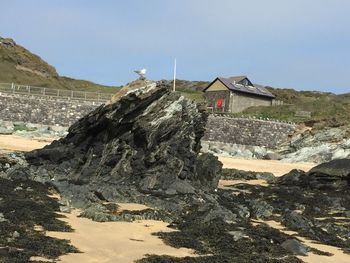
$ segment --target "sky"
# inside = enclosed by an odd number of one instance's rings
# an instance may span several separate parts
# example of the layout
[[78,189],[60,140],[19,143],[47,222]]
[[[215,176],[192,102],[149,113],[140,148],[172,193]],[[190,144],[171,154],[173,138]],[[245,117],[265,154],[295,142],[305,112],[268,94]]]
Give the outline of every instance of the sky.
[[10,0],[0,0],[0,36],[13,38],[17,43],[37,54],[56,68],[60,75],[89,80],[106,85],[122,85],[137,78],[133,70],[147,68],[147,78],[155,80],[172,78],[174,59],[177,58],[177,78],[189,80],[205,80],[210,81],[219,76],[247,75],[252,82],[283,88],[293,88],[299,90],[315,90],[339,93],[350,92],[350,0],[344,0],[189,0]]

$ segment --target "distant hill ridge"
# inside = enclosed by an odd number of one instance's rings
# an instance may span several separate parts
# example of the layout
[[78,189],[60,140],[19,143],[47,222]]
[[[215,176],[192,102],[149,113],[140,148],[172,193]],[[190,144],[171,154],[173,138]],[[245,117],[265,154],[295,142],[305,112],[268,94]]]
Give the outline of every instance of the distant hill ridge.
[[39,86],[51,88],[74,90],[94,91],[98,91],[112,93],[116,92],[115,87],[105,86],[107,85],[101,85],[88,81],[82,80],[78,80],[62,76],[59,76],[55,68],[42,59],[25,48],[17,44],[13,39],[0,37],[0,83],[14,83],[26,85]]

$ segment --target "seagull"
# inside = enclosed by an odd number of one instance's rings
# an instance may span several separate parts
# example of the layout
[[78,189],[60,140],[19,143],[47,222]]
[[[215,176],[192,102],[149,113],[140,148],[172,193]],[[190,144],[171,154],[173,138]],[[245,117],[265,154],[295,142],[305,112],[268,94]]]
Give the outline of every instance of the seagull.
[[140,79],[144,79],[145,77],[145,75],[147,71],[144,67],[143,69],[139,70],[134,70],[134,72],[138,74],[140,77]]

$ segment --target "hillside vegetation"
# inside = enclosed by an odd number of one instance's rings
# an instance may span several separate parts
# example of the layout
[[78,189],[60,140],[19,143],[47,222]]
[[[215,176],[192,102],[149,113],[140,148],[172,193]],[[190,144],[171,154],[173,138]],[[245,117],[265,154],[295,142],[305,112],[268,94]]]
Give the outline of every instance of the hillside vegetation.
[[[205,103],[205,97],[203,92],[202,91],[208,86],[210,82],[204,81],[193,81],[181,80],[177,79],[176,82],[176,91],[181,93],[184,96],[188,98],[201,103]],[[171,80],[163,80],[169,85],[173,88],[173,81]]]
[[67,77],[59,76],[55,68],[43,60],[38,56],[32,53],[23,47],[16,44],[14,40],[0,37],[0,83],[13,83],[27,85],[61,89],[91,91],[97,91],[111,93],[116,93],[115,87],[100,85],[89,81],[72,79]]
[[[290,89],[278,89],[268,88],[278,99],[283,101],[284,105],[268,107],[252,107],[245,110],[242,114],[246,116],[251,116],[289,121],[299,123],[304,123],[309,126],[317,128],[330,127],[336,127],[350,124],[350,93],[346,94],[338,95],[332,93],[328,93],[308,91],[297,91]],[[308,113],[310,115],[306,117],[299,116],[301,111]]]

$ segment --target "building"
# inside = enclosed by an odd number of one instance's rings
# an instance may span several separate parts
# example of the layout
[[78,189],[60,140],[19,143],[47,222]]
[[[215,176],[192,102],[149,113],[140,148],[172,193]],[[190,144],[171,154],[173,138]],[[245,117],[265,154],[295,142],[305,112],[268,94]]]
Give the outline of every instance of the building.
[[234,113],[241,112],[249,107],[256,106],[271,106],[274,102],[275,96],[267,90],[264,86],[260,85],[254,84],[245,76],[237,76],[228,78],[218,77],[206,88],[204,90],[208,105],[215,112],[229,112]]

